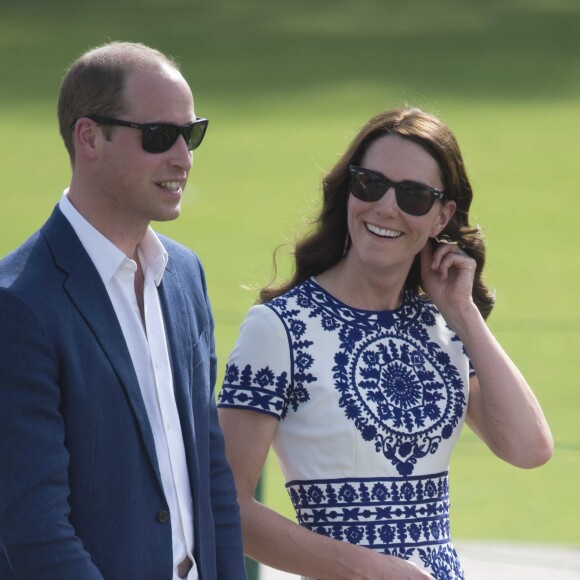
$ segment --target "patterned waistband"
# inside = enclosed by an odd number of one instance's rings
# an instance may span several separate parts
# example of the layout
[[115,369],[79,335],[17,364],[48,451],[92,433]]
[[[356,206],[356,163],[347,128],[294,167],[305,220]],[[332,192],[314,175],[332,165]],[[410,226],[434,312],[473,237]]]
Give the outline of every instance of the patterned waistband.
[[301,525],[321,534],[352,543],[390,552],[394,549],[449,543],[449,501],[447,472],[423,477],[401,478],[314,480],[289,482],[286,486]]

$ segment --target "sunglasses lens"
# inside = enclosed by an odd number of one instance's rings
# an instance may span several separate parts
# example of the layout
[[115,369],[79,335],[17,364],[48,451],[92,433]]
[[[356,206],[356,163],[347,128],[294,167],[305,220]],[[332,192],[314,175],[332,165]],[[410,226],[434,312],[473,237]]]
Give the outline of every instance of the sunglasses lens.
[[379,200],[385,193],[387,186],[384,180],[379,179],[375,180],[368,174],[360,174],[360,173],[353,176],[351,188],[351,191],[354,196],[363,201],[372,202]]
[[194,123],[189,127],[185,130],[189,133],[185,134],[186,141],[190,150],[194,150],[199,147],[204,138],[207,127],[207,120],[202,120]]
[[201,123],[194,123],[185,127],[181,127],[171,124],[160,124],[153,126],[143,133],[143,147],[146,151],[154,153],[159,153],[168,151],[182,134],[189,150],[195,150],[202,142],[207,124]]
[[187,126],[183,127],[171,124],[159,124],[153,125],[143,132],[143,148],[147,151],[153,153],[159,153],[168,151],[182,134],[190,151],[196,149],[202,143],[207,127],[207,120],[202,121],[197,121]]
[[156,124],[150,126],[143,130],[143,150],[153,153],[159,153],[168,151],[174,144],[179,136],[179,129],[176,125],[166,124]]
[[430,191],[417,184],[400,183],[396,189],[396,197],[397,203],[402,210],[411,215],[418,216],[424,215],[429,212],[434,203],[435,198]]

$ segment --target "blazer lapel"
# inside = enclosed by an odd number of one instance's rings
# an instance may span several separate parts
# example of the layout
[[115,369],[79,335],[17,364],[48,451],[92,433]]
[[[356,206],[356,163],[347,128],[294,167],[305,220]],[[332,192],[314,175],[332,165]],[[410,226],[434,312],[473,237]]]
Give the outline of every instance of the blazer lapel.
[[141,432],[145,446],[161,485],[161,481],[153,436],[140,388],[124,336],[105,287],[97,271],[73,229],[57,207],[42,230],[52,250],[57,264],[69,274],[64,286],[71,300],[86,321],[109,360],[126,392]]
[[199,467],[196,449],[196,440],[194,416],[195,411],[191,394],[192,382],[191,376],[192,340],[191,316],[188,312],[185,296],[178,274],[171,269],[171,258],[164,273],[162,282],[158,288],[163,314],[173,375],[175,397],[179,415],[189,469],[192,488],[196,490],[199,477]]

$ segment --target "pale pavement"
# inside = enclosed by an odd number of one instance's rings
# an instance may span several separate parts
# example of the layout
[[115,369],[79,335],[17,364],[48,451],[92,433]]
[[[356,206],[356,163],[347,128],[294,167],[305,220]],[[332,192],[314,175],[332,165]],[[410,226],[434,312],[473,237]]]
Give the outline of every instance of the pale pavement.
[[[580,580],[580,547],[545,546],[516,544],[469,542],[456,542],[456,547],[458,551],[468,580]],[[298,580],[299,576],[292,575],[268,568],[262,566],[259,580]]]

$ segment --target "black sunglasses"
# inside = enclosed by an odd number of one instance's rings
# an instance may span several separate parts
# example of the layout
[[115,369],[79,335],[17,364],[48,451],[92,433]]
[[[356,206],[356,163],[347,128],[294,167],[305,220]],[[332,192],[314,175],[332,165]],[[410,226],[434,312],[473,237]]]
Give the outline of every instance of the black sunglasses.
[[169,123],[151,123],[141,124],[98,115],[84,115],[88,118],[102,125],[111,125],[128,127],[142,130],[142,146],[144,150],[150,153],[162,153],[168,151],[176,142],[181,134],[184,138],[189,151],[194,150],[201,144],[205,135],[209,119],[199,118],[189,124],[181,126]]
[[357,199],[367,202],[375,202],[382,198],[392,186],[395,190],[395,196],[398,207],[406,213],[415,216],[422,216],[429,212],[437,199],[444,200],[444,192],[420,183],[412,181],[395,182],[388,179],[381,173],[351,164],[348,171],[352,175],[351,192]]

